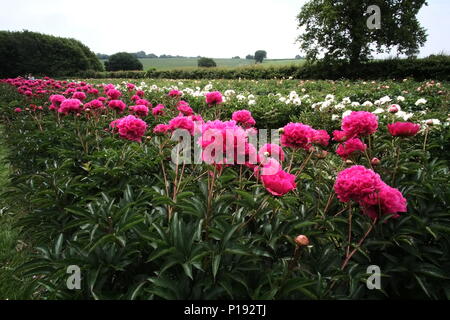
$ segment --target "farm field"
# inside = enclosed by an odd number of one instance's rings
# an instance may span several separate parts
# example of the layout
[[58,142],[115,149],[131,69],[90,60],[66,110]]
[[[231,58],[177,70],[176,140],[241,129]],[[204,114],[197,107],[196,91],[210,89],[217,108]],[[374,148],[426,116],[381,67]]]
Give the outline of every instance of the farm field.
[[[142,62],[144,71],[153,68],[164,71],[176,69],[194,69],[198,68],[197,64],[198,58],[144,58],[142,59],[138,59]],[[219,68],[232,68],[248,66],[255,65],[254,60],[240,59],[227,59],[213,58]],[[262,66],[266,67],[275,66],[279,66],[300,65],[304,63],[304,60],[286,59],[267,59],[263,61]],[[103,62],[106,60],[100,60]]]
[[[19,280],[27,289],[20,293],[28,298],[63,299],[253,299],[381,299],[385,298],[450,299],[449,273],[450,253],[449,177],[450,119],[450,83],[433,81],[417,82],[410,79],[395,81],[197,80],[70,79],[60,82],[50,78],[31,80],[17,78],[0,80],[0,116],[2,128],[2,156],[10,163],[1,169],[3,185],[0,238],[0,263],[14,266],[1,276],[0,298],[14,298],[12,289]],[[382,273],[382,291],[367,288],[367,267],[377,265]],[[83,275],[79,290],[71,290],[67,284],[67,267],[78,265]],[[10,256],[15,242],[34,250]],[[189,142],[182,147],[179,138],[171,139],[173,132]],[[21,228],[11,233],[13,223]]]

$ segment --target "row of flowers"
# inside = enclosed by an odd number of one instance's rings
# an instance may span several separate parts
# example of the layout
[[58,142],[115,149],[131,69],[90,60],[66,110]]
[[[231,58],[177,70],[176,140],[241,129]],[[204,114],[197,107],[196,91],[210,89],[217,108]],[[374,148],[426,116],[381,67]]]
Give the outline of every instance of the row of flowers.
[[[47,109],[62,117],[70,115],[92,117],[111,112],[115,115],[127,112],[128,114],[114,120],[109,124],[109,130],[123,139],[141,143],[150,127],[145,120],[151,113],[157,121],[161,116],[175,115],[166,123],[159,123],[152,128],[153,133],[170,139],[171,134],[177,130],[185,130],[192,136],[198,136],[204,162],[215,166],[219,171],[226,166],[243,165],[251,169],[255,178],[260,181],[270,194],[280,197],[296,189],[299,175],[292,174],[291,166],[282,166],[286,159],[286,153],[297,154],[304,150],[307,156],[302,168],[306,165],[313,154],[325,156],[331,140],[338,143],[336,153],[351,166],[354,162],[349,160],[360,154],[368,156],[367,147],[362,138],[374,135],[380,126],[376,112],[360,111],[348,111],[343,117],[340,130],[333,131],[332,136],[325,130],[315,129],[303,123],[290,123],[279,130],[281,145],[274,143],[266,144],[258,150],[250,141],[251,137],[257,135],[256,122],[250,111],[245,109],[234,112],[230,120],[217,119],[206,121],[183,98],[185,92],[172,88],[164,94],[174,102],[172,108],[159,103],[155,106],[146,98],[146,92],[130,82],[123,88],[110,84],[91,85],[84,82],[57,81],[49,78],[30,80],[18,78],[1,81],[16,87],[19,93],[31,98],[36,97],[49,96],[49,104]],[[386,184],[374,170],[356,164],[344,170],[338,174],[334,187],[336,194],[341,202],[353,201],[359,204],[365,214],[374,219],[387,214],[397,217],[407,210],[406,200],[399,190]],[[409,122],[394,122],[387,125],[388,132],[394,137],[414,137],[421,129],[420,124]],[[235,92],[206,91],[202,93],[206,110],[219,109]],[[402,111],[400,105],[389,105],[388,112],[397,114]],[[34,105],[26,109],[44,110],[44,107]],[[293,91],[290,95],[291,100],[300,99]],[[377,157],[368,161],[372,165],[379,163]],[[343,99],[342,104],[354,104],[348,99]],[[334,96],[327,96],[325,101],[334,101]],[[436,122],[432,119],[425,123],[432,126]],[[385,97],[379,106],[390,101]],[[127,106],[126,98],[134,105]],[[245,161],[239,162],[238,157],[242,157]],[[19,107],[16,112],[23,111]]]

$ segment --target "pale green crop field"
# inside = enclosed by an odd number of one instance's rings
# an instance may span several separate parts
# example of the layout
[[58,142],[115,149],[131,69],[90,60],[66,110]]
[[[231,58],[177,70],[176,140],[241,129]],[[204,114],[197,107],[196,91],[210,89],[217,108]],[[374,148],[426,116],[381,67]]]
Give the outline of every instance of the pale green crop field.
[[[142,62],[145,71],[146,70],[153,68],[157,70],[190,69],[194,69],[198,67],[197,64],[198,58],[146,58],[142,59],[138,59]],[[232,68],[243,67],[255,64],[254,60],[240,59],[220,59],[218,58],[214,60],[219,68]],[[304,60],[286,59],[268,59],[263,61],[263,66],[268,67],[273,66],[277,66],[300,65],[304,63]]]

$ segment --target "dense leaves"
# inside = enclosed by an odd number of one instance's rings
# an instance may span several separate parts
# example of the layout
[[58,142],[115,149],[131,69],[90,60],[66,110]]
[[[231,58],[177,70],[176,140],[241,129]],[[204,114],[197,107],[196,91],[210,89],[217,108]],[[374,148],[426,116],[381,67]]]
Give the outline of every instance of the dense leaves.
[[73,74],[84,71],[103,71],[103,66],[93,52],[78,40],[56,37],[28,31],[20,32],[14,32],[0,31],[0,76],[5,77],[10,76],[41,75],[58,76],[66,74]]

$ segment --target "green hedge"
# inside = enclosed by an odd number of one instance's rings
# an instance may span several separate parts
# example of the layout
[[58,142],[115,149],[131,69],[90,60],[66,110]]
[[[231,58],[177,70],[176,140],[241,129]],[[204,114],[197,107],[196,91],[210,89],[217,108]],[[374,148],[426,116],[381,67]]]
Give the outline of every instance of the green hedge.
[[273,79],[275,78],[314,79],[392,79],[413,78],[417,80],[433,79],[438,80],[450,80],[450,56],[438,55],[420,59],[390,59],[370,62],[362,64],[356,67],[345,64],[330,65],[320,64],[297,66],[293,65],[281,67],[250,67],[230,69],[210,68],[202,68],[191,70],[180,70],[158,71],[154,69],[143,72],[99,72],[89,71],[76,73],[76,77],[87,78],[132,78],[136,79],[151,78],[184,79]]
[[93,52],[86,46],[79,41],[72,39],[56,37],[28,31],[20,32],[16,32],[0,31],[0,77],[5,77],[24,76],[30,74],[34,76],[59,76],[69,74],[74,74],[88,70],[99,71],[104,71],[103,66]]

